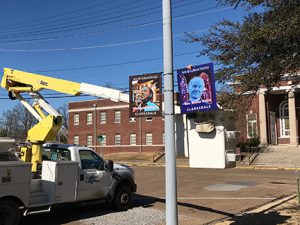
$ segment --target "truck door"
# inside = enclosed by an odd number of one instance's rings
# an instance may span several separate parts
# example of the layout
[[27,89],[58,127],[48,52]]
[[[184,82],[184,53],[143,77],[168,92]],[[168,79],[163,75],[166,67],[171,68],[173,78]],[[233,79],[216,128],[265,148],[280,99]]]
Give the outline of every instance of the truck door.
[[109,191],[112,181],[112,176],[110,172],[105,171],[105,161],[93,151],[89,150],[79,150],[80,162],[81,167],[79,169],[79,174],[77,192],[77,200],[85,200],[101,198],[105,198]]

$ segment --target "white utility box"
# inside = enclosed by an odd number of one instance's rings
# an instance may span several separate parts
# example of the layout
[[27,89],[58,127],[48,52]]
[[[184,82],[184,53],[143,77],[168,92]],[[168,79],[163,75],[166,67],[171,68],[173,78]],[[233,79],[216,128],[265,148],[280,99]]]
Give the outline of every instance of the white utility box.
[[67,202],[73,202],[76,198],[76,192],[78,173],[78,162],[68,161],[56,161],[58,162],[50,161],[43,161],[42,170],[42,186],[43,190],[47,193],[49,201],[54,203]]
[[212,122],[211,126],[206,125],[203,129],[198,129],[199,123],[195,122],[195,119],[189,119],[187,125],[188,136],[189,156],[189,166],[193,168],[211,168],[222,169],[236,166],[236,151],[235,153],[236,140],[238,136],[238,132],[234,131],[227,131],[224,126],[222,121],[217,119]]
[[0,162],[0,177],[1,195],[5,196],[6,195],[11,195],[11,193],[14,193],[14,197],[15,196],[23,200],[26,205],[28,204],[29,200],[30,187],[31,177],[31,163],[25,163],[21,161],[5,161]]

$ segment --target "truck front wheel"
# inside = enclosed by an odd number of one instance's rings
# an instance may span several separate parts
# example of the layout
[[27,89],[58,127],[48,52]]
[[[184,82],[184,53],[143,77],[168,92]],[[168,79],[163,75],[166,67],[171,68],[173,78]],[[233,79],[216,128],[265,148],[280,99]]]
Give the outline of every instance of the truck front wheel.
[[7,199],[3,199],[5,200],[0,200],[0,225],[15,225],[19,224],[20,219],[21,215],[20,210],[18,205],[15,201]]
[[125,185],[121,185],[123,186],[118,187],[116,194],[115,192],[114,202],[113,200],[114,206],[117,210],[128,210],[129,207],[131,203],[132,196],[132,192],[129,186]]

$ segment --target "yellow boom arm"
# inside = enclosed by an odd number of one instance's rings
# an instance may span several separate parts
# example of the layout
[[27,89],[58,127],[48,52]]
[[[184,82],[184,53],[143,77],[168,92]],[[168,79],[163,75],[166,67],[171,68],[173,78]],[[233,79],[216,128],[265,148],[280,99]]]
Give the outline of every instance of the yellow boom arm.
[[[32,163],[32,172],[36,172],[40,169],[38,167],[42,160],[42,144],[46,142],[54,139],[62,124],[62,118],[60,114],[41,96],[39,92],[44,89],[48,89],[67,94],[74,95],[86,94],[103,98],[110,99],[114,101],[118,101],[129,102],[129,96],[117,90],[84,83],[79,83],[50,77],[21,71],[7,68],[4,68],[4,73],[1,82],[1,87],[7,89],[11,99],[18,99],[26,108],[39,122],[32,128],[28,132],[27,141],[31,143],[31,148],[25,147],[21,149],[21,160]],[[22,93],[27,93],[34,99],[32,106],[22,97]]]

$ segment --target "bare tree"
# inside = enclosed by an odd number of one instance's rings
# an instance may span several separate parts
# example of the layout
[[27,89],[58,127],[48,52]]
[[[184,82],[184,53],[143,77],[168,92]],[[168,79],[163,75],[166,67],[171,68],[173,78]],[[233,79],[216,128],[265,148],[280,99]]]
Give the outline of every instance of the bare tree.
[[62,116],[63,121],[62,124],[63,127],[68,130],[68,106],[67,104],[63,104],[65,105],[60,106],[57,110]]
[[68,141],[68,108],[67,104],[65,104],[61,106],[56,110],[62,115],[62,127],[59,131],[57,135],[56,139],[58,142],[67,143]]
[[15,106],[14,105],[13,109],[5,111],[2,115],[1,117],[1,121],[2,129],[3,127],[6,131],[7,136],[10,137],[18,139],[23,141],[26,139],[28,130],[32,128],[37,122],[37,120],[21,105],[19,104]]

